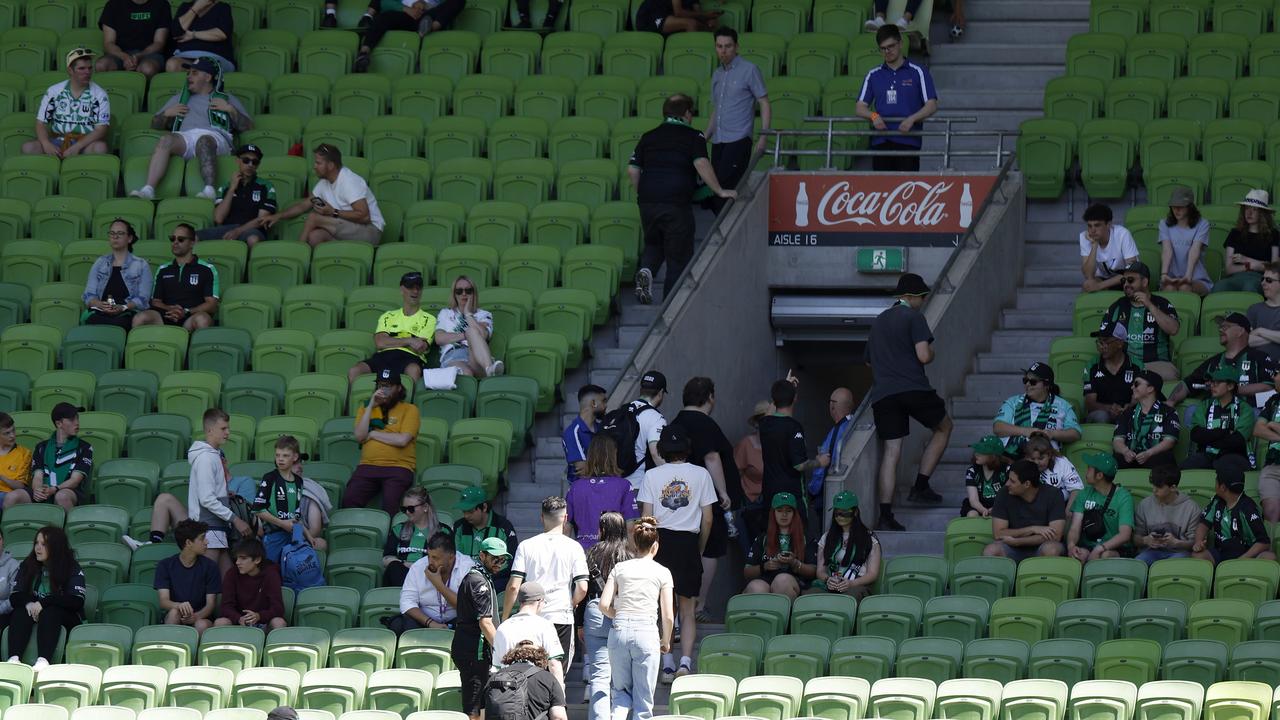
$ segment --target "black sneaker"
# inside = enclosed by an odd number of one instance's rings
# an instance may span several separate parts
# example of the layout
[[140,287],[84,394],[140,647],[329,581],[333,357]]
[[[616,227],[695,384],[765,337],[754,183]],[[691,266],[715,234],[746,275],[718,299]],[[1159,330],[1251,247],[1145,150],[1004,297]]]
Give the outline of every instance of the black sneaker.
[[358,22],[357,27],[359,29],[365,29],[371,26],[373,21],[373,18],[367,14],[362,14],[362,15]]
[[332,13],[325,13],[323,18],[320,24],[321,28],[329,29],[337,27],[337,21],[336,14]]
[[353,64],[353,72],[358,73],[363,73],[367,72],[371,63],[371,58],[370,54],[366,52],[362,52],[357,55]]
[[527,17],[521,17],[517,25],[513,26],[517,29],[532,29],[531,20]]
[[942,501],[943,497],[927,485],[923,487],[914,487],[909,493],[908,500],[914,502],[932,504],[937,504]]
[[879,520],[876,526],[876,531],[904,531],[907,529],[892,515],[882,515]]
[[545,30],[554,30],[555,28],[557,18],[552,15],[547,15],[544,19],[541,27]]

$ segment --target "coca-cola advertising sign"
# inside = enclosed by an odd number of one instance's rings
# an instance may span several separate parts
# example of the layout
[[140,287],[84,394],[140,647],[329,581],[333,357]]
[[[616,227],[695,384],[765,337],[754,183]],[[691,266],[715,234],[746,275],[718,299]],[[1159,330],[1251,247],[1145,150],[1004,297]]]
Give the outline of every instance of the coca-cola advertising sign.
[[769,245],[807,247],[875,245],[888,241],[905,246],[953,246],[969,227],[997,181],[996,175],[846,174],[775,173],[770,177]]

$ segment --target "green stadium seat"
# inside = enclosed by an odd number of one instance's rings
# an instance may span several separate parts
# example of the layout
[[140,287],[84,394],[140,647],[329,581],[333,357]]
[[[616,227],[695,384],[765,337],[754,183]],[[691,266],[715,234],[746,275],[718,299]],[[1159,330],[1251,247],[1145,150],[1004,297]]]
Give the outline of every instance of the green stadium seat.
[[919,720],[931,717],[936,694],[936,683],[925,678],[896,677],[879,679],[872,684],[869,699],[870,714],[874,717],[889,718],[915,718]]
[[367,675],[391,667],[395,655],[396,637],[390,630],[380,627],[361,627],[341,630],[332,637],[328,666],[358,669]]
[[1195,683],[1183,681],[1158,681],[1144,684],[1138,691],[1135,717],[1144,720],[1188,720],[1199,716],[1202,706],[1205,688]]
[[829,670],[832,675],[866,678],[868,682],[891,676],[896,658],[896,643],[891,637],[861,635],[837,638],[832,647]]
[[1060,603],[1075,597],[1078,592],[1082,571],[1079,563],[1066,562],[1070,558],[1035,557],[1019,563],[1015,586],[1017,596],[1030,596],[1046,598],[1055,603]]
[[670,707],[673,713],[709,720],[732,714],[735,704],[739,679],[730,676],[700,672],[697,674],[684,676],[676,679],[671,688]]
[[[150,584],[122,583],[103,588],[99,605],[100,621],[124,625],[135,630],[156,623],[159,610],[156,592]],[[135,638],[135,652],[144,648],[140,640]],[[129,557],[126,552],[125,559]]]
[[1198,683],[1206,687],[1225,678],[1228,662],[1228,650],[1225,644],[1216,640],[1176,640],[1165,645],[1161,666],[1161,676],[1163,680],[1188,681]]
[[1121,635],[1126,638],[1149,639],[1165,644],[1182,638],[1187,618],[1187,604],[1179,599],[1150,598],[1131,601],[1122,608]]
[[440,508],[449,507],[460,499],[462,491],[468,487],[483,486],[483,475],[479,469],[470,466],[449,463],[425,468],[419,475],[419,483],[429,490],[434,503]]
[[1076,638],[1088,640],[1096,646],[1115,637],[1120,623],[1121,607],[1116,601],[1107,599],[1073,599],[1059,604],[1056,615],[1054,627],[1054,636],[1061,638]]
[[497,119],[508,114],[515,93],[515,84],[510,78],[494,75],[468,75],[459,79],[455,87],[452,101],[455,113],[478,118],[484,121],[486,126],[492,125]]
[[380,548],[390,527],[390,517],[381,510],[361,508],[345,508],[332,514],[327,533],[331,551],[353,548]]
[[899,676],[928,679],[938,683],[953,679],[960,671],[964,646],[960,640],[948,637],[916,637],[906,639],[898,645],[896,670]]
[[1213,566],[1207,561],[1190,558],[1160,560],[1151,566],[1148,574],[1147,593],[1149,598],[1170,599],[1177,599],[1189,606],[1195,602],[1209,597],[1212,586]]
[[1119,76],[1124,57],[1126,43],[1124,35],[1096,31],[1074,35],[1068,42],[1066,60],[1068,75],[1078,77],[1091,77],[1108,82]]
[[1088,121],[1081,129],[1079,139],[1079,152],[1081,163],[1081,179],[1090,195],[1098,197],[1120,197],[1124,193],[1139,141],[1139,126],[1134,121],[1106,119]]
[[40,703],[46,703],[73,711],[80,707],[95,704],[100,689],[102,673],[101,669],[90,665],[66,663],[51,665],[37,674],[33,690],[33,699]]
[[1069,122],[1080,128],[1087,122],[1097,117],[1105,95],[1105,88],[1102,82],[1096,78],[1080,77],[1059,77],[1051,80],[1045,85],[1044,96],[1044,108],[1046,117]]
[[899,643],[905,639],[916,635],[923,615],[923,603],[915,596],[884,594],[868,596],[861,602],[857,619],[857,634],[874,635],[888,637]]
[[129,457],[149,459],[161,465],[183,458],[191,441],[193,425],[187,415],[167,414],[148,414],[137,417],[130,423],[127,441]]
[[946,585],[948,566],[946,560],[939,556],[921,555],[902,555],[889,559],[883,575],[883,592],[914,596],[923,603],[941,594]]
[[[160,561],[167,557],[171,556],[168,545],[155,543],[141,546],[132,556],[129,571],[129,582],[133,583],[150,584],[154,581],[156,567]],[[150,519],[150,513],[148,510],[147,514],[148,526]],[[189,462],[186,469],[189,476]]]
[[[454,202],[469,210],[474,205],[488,198],[493,172],[491,163],[487,159],[470,157],[457,157],[435,164],[432,180],[432,194],[435,199]],[[431,154],[430,139],[428,153]]]
[[[343,313],[343,300],[344,288],[330,284],[317,284],[292,287],[287,290],[281,308],[281,324],[292,330],[308,332],[315,338],[337,328]],[[325,279],[338,280],[346,267],[338,263]],[[371,259],[372,247],[367,245],[348,245],[345,247],[361,247]],[[337,245],[332,242],[325,245]]]
[[[659,60],[662,56],[664,44],[661,37],[649,32],[628,32],[609,35],[605,39],[601,60],[603,75],[626,77],[638,82],[657,74]],[[709,74],[688,76],[697,79],[710,76]]]
[[351,31],[340,31],[328,30],[307,32],[300,39],[297,59],[299,72],[315,74],[333,78],[349,72],[359,44],[359,36]]
[[762,675],[743,679],[739,684],[737,695],[737,707],[740,714],[764,718],[771,720],[791,717],[798,714],[801,706],[804,683],[798,678],[788,676]]
[[26,503],[21,505],[15,505],[5,514],[0,526],[7,541],[11,544],[33,542],[39,529],[49,525],[61,528],[65,521],[65,512],[59,505]]
[[188,626],[149,625],[135,629],[132,648],[133,661],[138,664],[161,669],[167,673],[178,667],[186,666],[193,663],[197,655],[198,637],[194,629]]
[[827,663],[830,655],[830,640],[822,636],[795,634],[775,636],[767,642],[763,668],[764,674],[797,678],[805,682],[813,678],[825,675]]
[[496,0],[486,0],[483,2],[471,3],[463,11],[455,22],[456,27],[463,30],[468,30],[476,33],[482,38],[499,31],[506,13],[506,6]]
[[[1242,74],[1248,45],[1247,39],[1241,35],[1231,32],[1212,32],[1198,35],[1190,39],[1187,57],[1187,71],[1189,75],[1200,77],[1210,77],[1233,81]],[[1215,30],[1222,30],[1215,25]]]
[[1105,2],[1094,3],[1090,7],[1090,30],[1094,33],[1114,33],[1126,39],[1140,33],[1144,30],[1148,3],[1141,0],[1109,0]]
[[138,416],[152,411],[158,391],[158,385],[153,373],[146,371],[120,370],[105,373],[99,380],[96,387],[93,406],[98,410],[117,413],[124,417],[130,423]]
[[497,200],[479,202],[470,209],[466,225],[466,235],[469,243],[491,247],[499,251],[512,247],[523,239],[528,212],[525,206],[518,203]]
[[736,682],[758,674],[764,657],[765,647],[764,639],[759,635],[748,633],[730,633],[710,634],[699,643],[698,666],[700,674],[717,674],[730,677]]
[[381,573],[381,550],[377,548],[360,547],[356,548],[332,549],[328,556],[325,571],[329,585],[351,587],[363,594],[379,584]]
[[1249,64],[1250,76],[1272,78],[1280,77],[1280,39],[1273,34],[1262,34],[1253,40],[1250,46]]
[[539,157],[533,158],[508,160],[497,166],[493,180],[493,195],[495,200],[521,204],[527,211],[548,200],[555,176],[555,167],[552,161]]
[[315,339],[313,334],[305,330],[273,329],[260,332],[255,340],[252,356],[252,365],[255,371],[276,373],[282,377],[288,377],[309,371],[314,353]]
[[1220,640],[1230,647],[1249,638],[1252,628],[1252,622],[1255,608],[1248,600],[1238,599],[1215,598],[1197,601],[1189,607],[1187,622],[1187,635],[1189,639]]
[[1235,34],[1243,47],[1251,40],[1267,31],[1269,17],[1273,7],[1272,3],[1259,0],[1228,0],[1214,3],[1212,12],[1213,26],[1217,34]]
[[1215,167],[1210,192],[1215,201],[1225,204],[1238,202],[1244,198],[1250,190],[1259,187],[1268,187],[1271,180],[1271,168],[1268,163],[1257,160],[1247,160],[1245,161],[1224,163]]
[[31,386],[30,409],[34,411],[48,413],[61,401],[77,406],[89,404],[93,396],[95,381],[92,374],[84,371],[65,370],[45,373],[35,377]]
[[109,542],[95,542],[83,544],[77,548],[77,556],[89,585],[97,587],[108,588],[124,581],[127,577],[130,559],[130,554],[128,548],[118,543],[118,535]]
[[1071,717],[1076,718],[1096,720],[1123,720],[1132,717],[1137,697],[1137,685],[1121,680],[1109,680],[1102,679],[1082,681],[1072,688],[1069,710]]
[[300,675],[312,669],[324,667],[329,656],[330,642],[330,635],[322,629],[306,627],[292,627],[275,630],[268,636],[263,649],[265,664],[272,668],[292,670]]
[[3,260],[3,268],[0,268],[0,278],[6,282],[23,285],[32,290],[55,280],[62,249],[56,242],[44,240],[16,240],[6,244],[0,251],[0,260]]
[[[113,197],[117,180],[120,175],[120,159],[114,156],[104,155],[78,155],[64,159],[61,165],[58,185],[63,195],[91,203],[90,214],[92,214],[91,206]],[[85,217],[85,225],[89,224],[89,217]],[[113,73],[108,75],[127,73]]]
[[262,655],[265,636],[261,629],[253,627],[223,626],[209,629],[202,635],[199,650],[199,660],[201,665],[222,667],[237,673],[246,668],[252,668],[257,666]]
[[556,194],[558,199],[564,201],[579,202],[591,208],[613,200],[617,182],[617,171],[614,163],[608,160],[598,159],[596,160],[581,160],[568,162],[561,166],[556,181]]
[[542,39],[540,35],[532,33],[503,33],[490,35],[483,41],[480,57],[481,73],[500,76],[516,81],[534,73],[538,58],[542,50]]
[[[542,74],[525,77],[518,82],[514,98],[514,111],[518,117],[530,119],[540,119],[551,125],[568,114],[576,89],[576,78]],[[587,52],[587,48],[577,48],[578,51]],[[561,33],[550,37],[559,37]]]
[[103,672],[114,666],[125,664],[129,657],[133,638],[133,629],[122,625],[89,623],[80,625],[72,629],[68,637],[65,653],[67,662],[94,667]]
[[792,632],[799,634],[817,635],[830,638],[836,638],[851,634],[856,616],[857,602],[853,597],[839,594],[830,595],[804,595],[793,601],[790,621]]
[[124,508],[107,505],[86,505],[73,508],[67,515],[65,529],[69,540],[74,544],[89,543],[113,543],[128,530],[128,513]]
[[[393,720],[401,718],[420,707],[425,707],[431,701],[433,677],[425,671],[406,669],[386,669],[376,672],[370,677],[366,695],[366,702],[371,709],[363,711],[367,720]],[[342,717],[351,718],[352,713],[348,713]],[[372,713],[385,713],[376,716]]]
[[1259,605],[1254,621],[1252,640],[1280,640],[1280,600],[1270,600]]
[[175,668],[170,674],[168,688],[169,702],[179,707],[194,709],[203,714],[229,705],[231,691],[234,685],[234,672],[226,667],[188,666]]
[[481,38],[477,33],[464,30],[452,30],[440,32],[433,32],[423,39],[420,56],[421,67],[429,69],[432,74],[449,78],[451,82],[456,82],[463,77],[474,72],[481,49]]
[[785,633],[790,613],[791,600],[781,595],[761,593],[746,595],[735,595],[729,599],[725,616],[726,630],[731,633],[745,633],[757,635],[766,641],[775,636]]
[[129,333],[125,349],[125,368],[133,370],[148,370],[159,376],[181,369],[185,360],[189,334],[182,327],[166,326],[143,326]]
[[130,665],[121,662],[104,670],[101,687],[101,702],[136,713],[148,708],[157,707],[163,702],[168,679],[168,671],[164,668],[140,664]]
[[1239,682],[1227,681],[1213,684],[1206,690],[1204,702],[1204,717],[1208,720],[1224,720],[1228,717],[1252,720],[1262,720],[1267,717],[1272,705],[1273,692],[1271,687],[1259,682]]
[[1222,561],[1215,569],[1213,596],[1217,598],[1229,598],[1245,600],[1253,603],[1255,608],[1267,601],[1274,599],[1280,583],[1280,566],[1266,560],[1248,559],[1239,559]]
[[562,335],[532,331],[517,333],[508,340],[506,360],[508,374],[534,378],[539,384],[537,412],[548,412],[552,409],[554,388],[563,376],[569,349]]
[[274,443],[282,434],[291,434],[298,440],[302,453],[310,453],[317,443],[319,425],[312,418],[288,415],[280,415],[258,419],[254,444],[255,460],[270,461],[274,458]]
[[1136,685],[1155,680],[1160,664],[1162,646],[1158,643],[1150,640],[1118,639],[1104,642],[1098,646],[1094,669],[1095,677],[1100,680],[1111,680],[1128,681]]
[[224,384],[223,393],[224,408],[230,412],[244,415],[260,420],[265,417],[278,414],[283,406],[285,383],[282,376],[272,372],[252,372],[240,374],[228,379]]
[[1275,641],[1249,641],[1240,643],[1232,648],[1229,670],[1230,680],[1235,681],[1248,681],[1261,682],[1273,687],[1280,683],[1280,656],[1276,652],[1280,649]]
[[964,677],[974,679],[989,679],[1003,684],[1023,677],[1031,648],[1024,641],[989,638],[981,638],[968,642],[965,647],[965,658],[962,668]]
[[323,668],[308,672],[303,678],[299,691],[299,702],[304,708],[327,710],[337,715],[354,710],[360,709],[363,705],[368,678],[359,671],[341,668]]
[[193,371],[182,371],[166,375],[160,384],[157,404],[159,412],[185,416],[193,428],[201,426],[204,410],[219,405],[222,377],[215,372],[195,370]]
[[1156,31],[1137,35],[1127,41],[1125,62],[1127,76],[1154,78],[1170,82],[1180,75],[1187,56],[1187,42],[1185,38],[1167,32]]
[[631,116],[636,94],[636,79],[622,75],[599,75],[586,77],[578,85],[574,100],[575,113],[579,116],[589,117],[605,120],[611,127],[623,119]]
[[431,673],[438,680],[443,673],[455,669],[449,650],[453,637],[453,631],[439,628],[419,628],[407,631],[401,635],[395,650],[395,668],[423,670]]
[[1108,599],[1115,601],[1122,606],[1129,601],[1138,599],[1143,593],[1146,583],[1148,568],[1145,563],[1127,558],[1098,559],[1085,565],[1081,583],[1081,596],[1085,598]]
[[1053,600],[1037,596],[1003,597],[992,604],[989,622],[989,632],[991,637],[1021,639],[1031,644],[1048,638],[1052,629],[1055,604]]
[[595,74],[598,67],[603,46],[603,41],[600,34],[578,31],[561,31],[546,36],[542,44],[541,57],[541,66],[543,74],[567,78],[577,82],[589,75]]
[[514,117],[504,117],[495,121],[489,131],[488,138],[488,155],[496,165],[508,160],[517,160],[544,157],[547,137],[549,133],[549,122],[540,118]]
[[1056,198],[1061,195],[1065,182],[1066,172],[1074,159],[1077,126],[1068,121],[1049,118],[1037,118],[1021,122],[1017,150],[1020,166],[1025,167],[1029,193],[1038,198]]
[[1180,185],[1189,187],[1195,197],[1203,201],[1209,188],[1210,180],[1210,170],[1205,163],[1196,161],[1186,162],[1165,162],[1152,168],[1147,175],[1148,199],[1153,205],[1166,205],[1173,187]]
[[[243,669],[236,674],[233,690],[238,705],[243,708],[267,712],[281,705],[290,706],[295,703],[302,676],[292,668],[274,667],[251,667]],[[285,628],[281,630],[297,630],[297,628]]]

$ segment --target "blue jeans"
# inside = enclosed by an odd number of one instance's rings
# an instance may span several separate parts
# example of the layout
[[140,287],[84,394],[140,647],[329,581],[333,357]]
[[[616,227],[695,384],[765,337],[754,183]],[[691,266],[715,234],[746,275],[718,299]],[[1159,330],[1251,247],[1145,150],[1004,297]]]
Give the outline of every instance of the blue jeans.
[[1147,549],[1138,554],[1135,558],[1149,565],[1159,560],[1174,558],[1181,558],[1190,557],[1190,553],[1183,551],[1177,551],[1154,549]]
[[584,613],[584,679],[590,692],[588,720],[610,720],[610,671],[608,642],[613,621],[599,610],[599,598],[588,601]]
[[609,662],[611,666],[611,696],[613,707],[613,720],[626,720],[630,714],[634,720],[649,720],[653,714],[653,701],[661,658],[661,646],[656,618],[624,617],[614,619],[608,643]]

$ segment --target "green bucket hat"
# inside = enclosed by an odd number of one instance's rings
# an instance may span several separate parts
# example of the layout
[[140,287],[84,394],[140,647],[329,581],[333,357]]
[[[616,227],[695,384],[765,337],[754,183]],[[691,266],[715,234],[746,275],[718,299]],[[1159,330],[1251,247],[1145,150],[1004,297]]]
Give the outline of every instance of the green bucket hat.
[[838,493],[833,499],[832,504],[833,509],[842,510],[851,510],[859,507],[859,501],[856,494],[848,491]]

